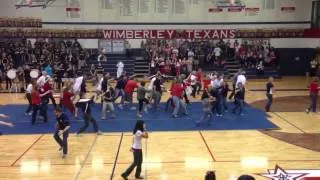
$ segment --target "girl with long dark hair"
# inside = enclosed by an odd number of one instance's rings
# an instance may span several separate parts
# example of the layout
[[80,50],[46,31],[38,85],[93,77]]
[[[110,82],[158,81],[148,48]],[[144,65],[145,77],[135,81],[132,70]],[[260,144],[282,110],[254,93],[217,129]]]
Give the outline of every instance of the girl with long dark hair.
[[125,172],[120,175],[124,178],[123,179],[127,180],[129,178],[127,178],[136,166],[135,178],[138,179],[143,179],[143,177],[141,175],[141,168],[143,160],[142,147],[142,138],[146,138],[147,139],[149,137],[146,128],[144,121],[140,120],[138,120],[133,131],[133,144],[131,148],[132,153],[133,151],[134,160],[133,162]]

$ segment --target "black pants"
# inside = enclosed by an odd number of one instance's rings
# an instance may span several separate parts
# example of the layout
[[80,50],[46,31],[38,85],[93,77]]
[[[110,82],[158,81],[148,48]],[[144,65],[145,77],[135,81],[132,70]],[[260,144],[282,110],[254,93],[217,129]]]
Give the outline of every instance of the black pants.
[[139,112],[141,113],[143,109],[143,103],[145,102],[147,105],[149,102],[145,97],[144,99],[138,100],[139,104]]
[[233,84],[232,86],[233,86],[232,92],[229,96],[229,100],[233,98],[235,94],[235,91],[236,87],[235,86],[237,85]]
[[318,95],[316,94],[310,94],[310,98],[311,102],[309,108],[308,107],[309,111],[313,110],[311,111],[315,112],[317,111],[317,105]]
[[48,96],[48,97],[51,101],[55,108],[57,107],[57,105],[52,93],[51,92]]
[[168,111],[169,109],[169,107],[173,107],[174,105],[172,97],[171,96],[168,100],[167,99],[166,106],[165,110]]
[[12,80],[10,79],[6,76],[5,80],[6,82],[6,89],[9,90],[7,89],[12,88]]
[[59,129],[56,129],[55,133],[54,134],[54,138],[56,141],[60,146],[60,148],[61,146],[63,150],[63,154],[67,154],[68,152],[68,142],[67,140],[69,135],[69,131],[68,130],[63,133],[63,138],[61,139],[59,135]]
[[192,86],[192,94],[191,94],[195,99],[196,95],[196,94],[198,86],[197,84],[193,85]]
[[143,160],[142,150],[138,150],[136,149],[134,150],[133,151],[134,161],[129,167],[122,175],[126,177],[130,175],[134,168],[137,167],[136,169],[135,178],[140,177],[141,173],[141,168]]
[[98,126],[96,120],[90,115],[92,114],[86,114],[84,115],[85,125],[81,128],[80,129],[77,133],[78,134],[79,134],[85,131],[88,127],[90,122],[92,123],[94,130],[94,132],[98,132]]
[[42,105],[32,105],[33,107],[32,120],[32,124],[34,124],[36,120],[36,118],[38,111],[40,111],[40,115],[44,118],[44,122],[47,122],[48,120],[47,111],[45,106],[47,105],[43,104],[40,104]]
[[266,94],[267,98],[267,103],[265,107],[265,109],[268,113],[270,110],[270,108],[272,104],[273,100],[273,95],[271,94]]
[[32,103],[31,94],[29,93],[27,93],[26,96],[27,99],[29,104],[27,109],[26,112],[26,113],[30,113],[32,109]]

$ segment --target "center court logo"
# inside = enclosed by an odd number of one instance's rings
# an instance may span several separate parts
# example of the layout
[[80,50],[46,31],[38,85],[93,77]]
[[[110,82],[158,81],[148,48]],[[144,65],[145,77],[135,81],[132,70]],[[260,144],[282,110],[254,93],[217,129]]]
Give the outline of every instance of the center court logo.
[[268,170],[268,173],[265,173],[257,174],[268,179],[275,180],[320,180],[320,169],[316,170],[296,170],[298,169],[292,170],[286,170],[277,165],[276,166],[274,170]]

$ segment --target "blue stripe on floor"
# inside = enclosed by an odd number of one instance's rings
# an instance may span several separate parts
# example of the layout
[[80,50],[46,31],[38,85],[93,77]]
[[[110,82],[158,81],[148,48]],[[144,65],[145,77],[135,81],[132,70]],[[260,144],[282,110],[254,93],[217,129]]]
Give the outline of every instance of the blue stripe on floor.
[[[182,131],[205,130],[251,130],[274,129],[279,129],[276,125],[269,121],[266,113],[258,109],[248,106],[245,107],[244,116],[239,116],[231,113],[227,113],[222,117],[214,117],[213,121],[210,126],[204,124],[199,127],[195,127],[195,121],[201,117],[202,113],[202,107],[201,103],[193,103],[188,106],[188,116],[181,116],[178,118],[172,118],[170,113],[164,111],[164,104],[161,104],[161,110],[155,112],[151,110],[140,119],[144,120],[147,124],[149,131]],[[26,105],[5,105],[0,107],[0,112],[9,116],[7,120],[12,122],[16,125],[12,128],[3,126],[0,126],[0,130],[5,134],[28,134],[53,133],[56,121],[55,118],[52,105],[49,105],[49,122],[45,123],[38,121],[35,125],[31,125],[31,116],[25,116],[24,113],[27,107]],[[101,109],[100,111],[101,104],[94,104],[92,108],[93,116],[98,122],[100,130],[104,132],[131,132],[137,119],[136,110],[134,111],[127,108],[123,110],[116,109],[117,115],[115,119],[108,118],[105,120],[101,120],[100,117]],[[81,115],[79,120],[70,117],[72,123],[71,132],[76,132],[84,124]],[[91,124],[87,131],[88,132],[93,132],[92,126]],[[233,106],[233,104],[229,103],[228,106],[230,110]]]

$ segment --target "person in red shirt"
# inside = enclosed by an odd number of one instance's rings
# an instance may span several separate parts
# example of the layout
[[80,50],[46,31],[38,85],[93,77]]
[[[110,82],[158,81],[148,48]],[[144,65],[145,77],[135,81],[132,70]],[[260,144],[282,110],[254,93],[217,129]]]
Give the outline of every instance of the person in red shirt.
[[311,82],[309,86],[310,94],[310,98],[311,102],[309,107],[306,110],[307,114],[308,113],[312,110],[315,114],[317,110],[317,105],[319,89],[320,88],[318,83],[318,79],[319,78],[315,77],[312,82]]
[[61,105],[65,107],[73,114],[75,114],[75,104],[74,106],[73,101],[74,93],[71,92],[71,85],[68,85],[64,90],[62,94],[61,103]]
[[174,105],[174,109],[172,115],[175,119],[176,118],[178,117],[178,113],[181,107],[184,114],[186,115],[188,114],[186,109],[186,105],[183,100],[184,95],[185,87],[182,82],[182,80],[178,80],[178,82],[172,85],[171,91],[172,99]]
[[43,118],[46,123],[48,120],[46,108],[45,109],[42,105],[42,97],[44,97],[47,93],[40,94],[40,92],[38,90],[38,86],[35,84],[31,93],[31,98],[33,109],[31,124],[34,125],[34,124],[36,120],[37,113],[40,109],[40,114]]
[[137,107],[133,106],[133,95],[134,89],[138,88],[138,83],[132,78],[131,77],[129,81],[128,79],[128,83],[127,81],[124,91],[125,89],[125,100],[130,103],[131,107],[132,105],[131,110],[135,110],[136,108]]
[[47,94],[47,98],[50,99],[55,108],[56,108],[56,103],[54,98],[53,95],[52,90],[53,92],[53,81],[52,79],[48,79],[45,83],[42,88],[44,92],[51,91]]

